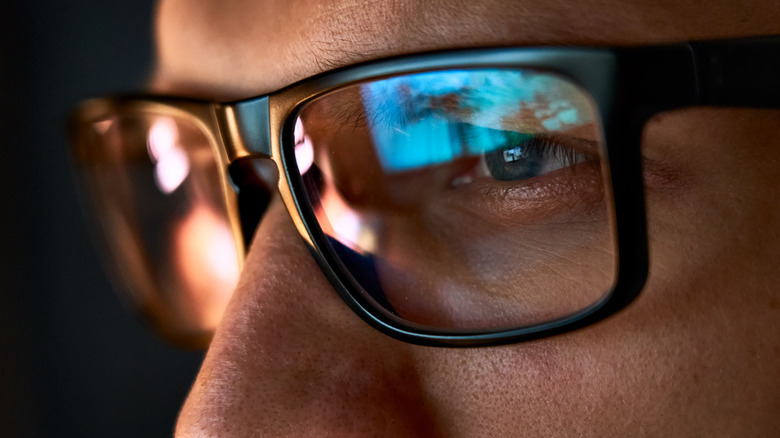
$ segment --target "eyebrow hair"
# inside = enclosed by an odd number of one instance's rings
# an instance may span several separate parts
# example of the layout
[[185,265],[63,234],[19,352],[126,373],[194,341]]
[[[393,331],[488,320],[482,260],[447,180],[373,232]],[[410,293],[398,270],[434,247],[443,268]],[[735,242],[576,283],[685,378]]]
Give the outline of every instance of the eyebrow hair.
[[[316,65],[319,72],[324,72],[347,66],[385,57],[388,57],[382,51],[368,43],[364,43],[341,37],[335,37],[333,38],[349,44],[338,44],[332,40],[309,40],[306,50],[311,59]],[[362,46],[359,51],[357,46]]]

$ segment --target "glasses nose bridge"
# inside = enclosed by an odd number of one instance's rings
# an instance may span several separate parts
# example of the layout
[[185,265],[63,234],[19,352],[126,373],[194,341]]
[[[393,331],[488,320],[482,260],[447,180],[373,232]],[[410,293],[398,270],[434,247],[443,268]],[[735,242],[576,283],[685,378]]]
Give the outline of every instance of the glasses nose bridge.
[[218,127],[226,156],[226,163],[229,164],[246,157],[273,159],[273,145],[274,137],[271,130],[269,103],[269,97],[263,97],[237,103],[216,105],[214,109]]

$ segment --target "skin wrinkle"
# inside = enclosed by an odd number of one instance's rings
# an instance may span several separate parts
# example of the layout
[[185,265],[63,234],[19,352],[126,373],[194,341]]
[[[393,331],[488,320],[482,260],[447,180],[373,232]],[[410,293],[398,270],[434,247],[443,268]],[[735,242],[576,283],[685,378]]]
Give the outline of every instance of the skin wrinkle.
[[[776,300],[778,255],[777,206],[767,200],[778,199],[780,183],[776,167],[777,112],[695,109],[666,113],[647,127],[643,153],[670,176],[648,187],[651,269],[648,285],[635,304],[601,324],[558,337],[498,348],[459,350],[416,347],[391,340],[367,327],[339,300],[313,262],[277,200],[260,227],[240,283],[180,417],[178,436],[314,436],[331,435],[444,436],[779,436],[778,399],[778,309],[766,304]],[[748,7],[723,1],[689,5],[675,1],[512,2],[508,9],[493,1],[450,4],[443,1],[392,5],[372,12],[394,16],[388,25],[376,20],[350,26],[363,12],[344,13],[328,7],[309,16],[302,1],[263,4],[262,17],[255,15],[259,2],[235,1],[187,3],[170,0],[161,5],[158,31],[160,60],[154,88],[160,91],[221,99],[241,98],[268,92],[329,67],[382,56],[451,47],[536,44],[628,44],[676,41],[703,37],[777,33],[780,10],[773,1]],[[315,35],[328,44],[327,53],[307,39]],[[339,24],[338,37],[328,41],[328,27]],[[769,222],[759,229],[755,219]]]

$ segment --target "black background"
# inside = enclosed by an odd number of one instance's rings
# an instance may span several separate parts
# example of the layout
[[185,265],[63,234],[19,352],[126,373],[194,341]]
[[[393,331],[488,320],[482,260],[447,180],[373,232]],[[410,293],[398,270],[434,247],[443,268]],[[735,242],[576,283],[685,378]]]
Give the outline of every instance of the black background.
[[82,98],[111,92],[141,89],[151,69],[153,1],[145,0],[43,0],[27,2],[0,2],[0,228],[0,437],[154,437],[171,436],[177,411],[197,371],[203,354],[173,349],[157,339],[125,309],[113,293],[94,250],[78,202],[69,168],[64,125],[69,108]]

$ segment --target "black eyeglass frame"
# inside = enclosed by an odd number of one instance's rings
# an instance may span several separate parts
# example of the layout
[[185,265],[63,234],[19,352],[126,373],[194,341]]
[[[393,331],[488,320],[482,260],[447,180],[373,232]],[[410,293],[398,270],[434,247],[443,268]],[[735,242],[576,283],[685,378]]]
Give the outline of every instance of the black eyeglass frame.
[[[197,122],[213,133],[220,153],[219,162],[226,166],[248,157],[273,159],[279,170],[279,191],[296,226],[322,270],[343,300],[365,321],[382,332],[402,341],[429,346],[474,347],[520,342],[567,332],[600,321],[625,307],[637,297],[645,284],[649,265],[640,143],[644,124],[656,113],[691,106],[714,106],[780,108],[780,36],[706,41],[654,46],[617,48],[556,47],[472,49],[411,55],[364,63],[320,74],[270,94],[230,103],[217,103],[158,96],[138,96],[103,99],[90,105],[166,105],[197,114]],[[293,131],[297,114],[307,102],[340,87],[397,75],[439,70],[480,68],[525,69],[549,72],[568,78],[590,94],[599,112],[604,136],[612,210],[616,244],[616,278],[612,289],[601,301],[574,315],[537,325],[500,331],[482,332],[433,330],[400,320],[375,305],[339,261],[315,218],[295,162]]]

